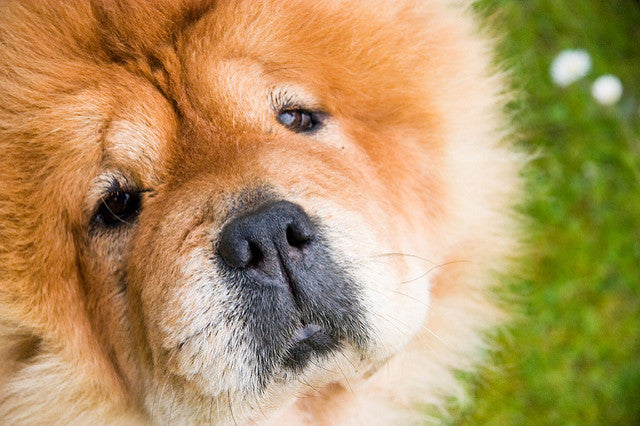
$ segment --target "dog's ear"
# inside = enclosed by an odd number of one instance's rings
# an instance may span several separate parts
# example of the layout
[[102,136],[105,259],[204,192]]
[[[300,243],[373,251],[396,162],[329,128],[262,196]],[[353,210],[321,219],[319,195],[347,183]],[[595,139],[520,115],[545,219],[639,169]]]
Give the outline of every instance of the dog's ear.
[[94,0],[91,5],[98,24],[99,30],[105,42],[103,46],[109,46],[112,59],[123,62],[136,58],[144,57],[148,58],[155,56],[155,51],[174,44],[177,34],[183,29],[200,18],[215,3],[210,0],[160,0],[152,2],[141,2],[137,0]]

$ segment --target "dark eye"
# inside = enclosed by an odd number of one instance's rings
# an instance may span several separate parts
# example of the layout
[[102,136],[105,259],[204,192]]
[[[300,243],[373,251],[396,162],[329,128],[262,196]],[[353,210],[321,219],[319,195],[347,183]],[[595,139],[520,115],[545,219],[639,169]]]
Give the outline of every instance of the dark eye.
[[101,225],[110,227],[122,224],[130,224],[135,218],[139,212],[141,200],[139,192],[131,192],[120,189],[112,192],[102,200],[94,217],[94,220]]
[[308,111],[300,109],[293,109],[291,110],[286,110],[279,113],[278,118],[279,122],[292,131],[300,133],[312,131],[319,126],[320,122],[318,114]]

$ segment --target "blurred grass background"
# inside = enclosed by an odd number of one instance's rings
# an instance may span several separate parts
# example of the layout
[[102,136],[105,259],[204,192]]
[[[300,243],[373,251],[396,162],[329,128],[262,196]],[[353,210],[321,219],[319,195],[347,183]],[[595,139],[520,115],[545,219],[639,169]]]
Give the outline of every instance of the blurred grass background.
[[[490,365],[466,380],[470,383],[470,400],[464,403],[451,401],[452,417],[443,420],[445,424],[476,425],[532,424],[537,425],[640,425],[640,107],[640,5],[638,1],[577,0],[573,1],[539,0],[479,0],[474,7],[506,38],[500,43],[499,57],[513,72],[515,88],[522,90],[524,96],[509,107],[514,114],[521,144],[527,152],[538,154],[525,171],[529,197],[523,211],[533,219],[531,256],[524,260],[525,277],[512,285],[522,302],[522,316],[506,331],[498,336],[499,346]],[[560,51],[578,48],[587,50],[594,64],[588,76],[564,89],[552,84],[548,66]],[[591,97],[591,83],[602,74],[617,74],[625,88],[622,98],[615,106],[604,107]]]

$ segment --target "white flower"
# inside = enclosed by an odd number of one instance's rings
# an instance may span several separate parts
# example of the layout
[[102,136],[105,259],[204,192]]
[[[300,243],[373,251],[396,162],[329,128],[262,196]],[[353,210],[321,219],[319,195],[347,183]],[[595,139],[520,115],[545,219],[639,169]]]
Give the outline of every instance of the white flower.
[[623,87],[619,78],[614,75],[605,75],[598,78],[592,85],[592,95],[601,105],[613,105],[619,101],[623,92]]
[[562,87],[565,87],[585,76],[591,70],[591,59],[589,53],[583,50],[564,50],[555,58],[551,65],[550,73],[554,83]]

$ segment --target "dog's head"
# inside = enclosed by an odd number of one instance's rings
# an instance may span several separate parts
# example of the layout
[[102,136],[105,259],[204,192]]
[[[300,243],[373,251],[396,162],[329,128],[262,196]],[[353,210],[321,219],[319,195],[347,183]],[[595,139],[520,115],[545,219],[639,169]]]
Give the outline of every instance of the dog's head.
[[247,1],[140,3],[110,2],[60,7],[36,2],[13,7],[14,18],[30,19],[18,41],[3,32],[3,37],[24,51],[22,59],[3,49],[4,69],[25,70],[22,75],[4,74],[2,123],[3,161],[3,222],[18,238],[7,245],[17,283],[5,290],[3,302],[15,297],[7,321],[27,323],[50,341],[103,360],[122,384],[154,418],[196,421],[249,419],[283,406],[310,389],[337,386],[371,374],[422,330],[430,301],[430,287],[447,262],[469,262],[468,257],[495,249],[474,242],[494,230],[492,221],[506,168],[492,151],[492,89],[484,78],[480,50],[468,37],[467,23],[440,1],[418,6],[412,2],[291,2]]

